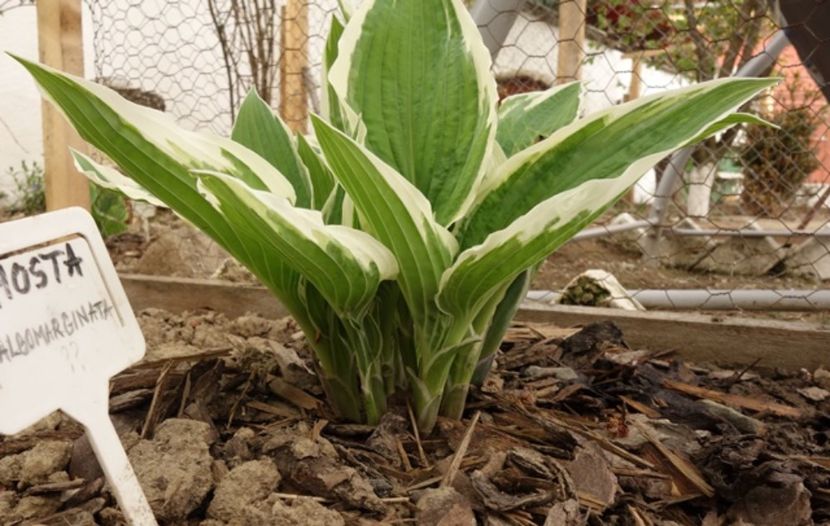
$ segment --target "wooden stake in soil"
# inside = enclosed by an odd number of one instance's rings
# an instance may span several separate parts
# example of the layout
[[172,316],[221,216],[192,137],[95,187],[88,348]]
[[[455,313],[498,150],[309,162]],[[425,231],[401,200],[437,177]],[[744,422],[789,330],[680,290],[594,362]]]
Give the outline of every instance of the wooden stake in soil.
[[[86,145],[63,117],[51,104],[44,101],[42,107],[45,189],[46,206],[48,210],[79,206],[89,210],[90,205],[89,187],[86,178],[75,169],[69,148],[84,151]],[[42,63],[68,73],[80,76],[84,76],[84,65],[81,8],[82,0],[51,0],[36,3],[38,32],[39,58]]]
[[427,468],[431,467],[426,457],[420,437],[420,435],[415,417],[411,405],[407,404],[408,413],[410,418],[410,422],[412,427],[415,438],[420,460],[422,467]]
[[471,440],[473,432],[481,415],[481,411],[477,411],[472,419],[466,432],[463,438],[441,483],[441,487],[451,486],[465,456]]
[[305,133],[308,119],[308,98],[305,79],[308,62],[307,50],[308,34],[308,11],[306,0],[288,0],[282,10],[280,76],[280,114],[291,129],[297,133]]

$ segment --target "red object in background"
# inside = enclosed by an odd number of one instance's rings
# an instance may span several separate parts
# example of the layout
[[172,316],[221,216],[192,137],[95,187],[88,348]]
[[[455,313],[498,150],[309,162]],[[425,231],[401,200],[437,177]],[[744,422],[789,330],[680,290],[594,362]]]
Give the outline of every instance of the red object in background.
[[[820,89],[826,100],[818,99],[812,102],[811,107],[817,110],[830,102],[830,2],[811,0],[779,0],[777,9],[781,14],[781,21],[788,39],[794,45],[785,51],[779,59],[779,68],[787,80],[796,79],[799,84],[803,84],[805,92]],[[820,168],[813,172],[807,180],[812,183],[830,183],[830,112],[825,111],[823,117],[823,125],[818,128],[814,137],[816,154],[821,164]]]

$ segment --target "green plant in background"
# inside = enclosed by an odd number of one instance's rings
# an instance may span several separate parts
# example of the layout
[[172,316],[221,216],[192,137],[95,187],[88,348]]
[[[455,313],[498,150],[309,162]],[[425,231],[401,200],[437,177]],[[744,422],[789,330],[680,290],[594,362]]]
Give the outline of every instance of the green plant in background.
[[750,214],[776,217],[789,208],[802,184],[820,165],[815,152],[815,132],[823,123],[822,115],[826,107],[820,102],[822,97],[820,92],[805,90],[799,76],[795,75],[777,95],[777,110],[768,120],[776,126],[747,125],[745,141],[739,153],[744,175],[741,197],[743,208]]
[[21,213],[25,215],[34,215],[46,211],[45,198],[44,176],[43,169],[37,162],[28,163],[22,160],[19,170],[13,167],[7,168],[7,174],[13,182],[15,199],[10,205],[10,211],[13,213]]
[[[19,170],[12,167],[8,168],[6,174],[13,180],[15,199],[9,204],[9,211],[28,216],[46,212],[44,169],[36,162],[29,163],[22,161]],[[127,201],[121,192],[102,187],[93,183],[90,185],[91,205],[91,213],[104,237],[118,234],[127,230],[130,218],[130,211]]]
[[123,194],[117,191],[91,183],[90,190],[91,213],[101,234],[105,238],[123,233],[128,229],[131,216],[129,204]]
[[459,418],[473,377],[482,378],[537,265],[612,204],[653,165],[670,152],[751,117],[734,111],[774,81],[759,79],[723,79],[642,99],[579,119],[580,85],[570,84],[506,99],[499,108],[489,55],[472,20],[460,0],[366,0],[343,24],[335,17],[326,50],[325,116],[312,118],[314,134],[295,137],[254,92],[243,102],[230,139],[178,129],[169,116],[127,102],[106,88],[18,58],[52,101],[61,108],[82,137],[109,156],[121,170],[110,169],[76,153],[78,163],[88,176],[129,196],[169,206],[215,239],[268,286],[297,320],[317,356],[321,380],[333,405],[345,418],[376,423],[385,410],[389,394],[408,388],[421,429],[431,431],[439,413]]

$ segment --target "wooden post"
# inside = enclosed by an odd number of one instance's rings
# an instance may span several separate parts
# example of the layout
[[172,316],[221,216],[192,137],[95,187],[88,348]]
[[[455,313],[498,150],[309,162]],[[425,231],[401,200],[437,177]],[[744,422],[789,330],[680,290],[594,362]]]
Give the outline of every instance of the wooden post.
[[[45,185],[46,206],[49,211],[72,206],[90,207],[89,187],[86,178],[75,170],[73,161],[69,151],[70,147],[83,151],[85,144],[64,118],[51,104],[44,101],[42,107]],[[74,75],[83,76],[84,68],[81,5],[81,0],[50,0],[36,2],[40,62]]]
[[[628,92],[624,99],[626,102],[635,100],[641,96],[642,88],[642,63],[644,58],[649,57],[656,56],[665,52],[664,50],[641,50],[623,54],[623,58],[632,60],[632,65],[631,80]],[[633,186],[630,191],[625,195],[625,200],[630,203],[635,203],[635,189]]]
[[[642,84],[641,79],[641,68],[643,53],[641,52],[637,52],[631,57],[632,63],[632,68],[631,79],[628,92],[625,98],[625,102],[635,100],[640,97]],[[625,201],[631,204],[635,204],[636,185],[625,194]]]
[[298,133],[305,133],[308,119],[308,96],[306,88],[305,76],[308,65],[307,47],[308,39],[308,10],[306,0],[287,0],[282,10],[280,76],[280,114],[291,129]]
[[586,42],[585,37],[587,0],[562,0],[559,5],[559,33],[557,75],[557,82],[562,83],[580,79],[581,67],[585,57]]
[[632,67],[631,80],[628,93],[626,97],[626,101],[636,100],[641,94],[641,70],[642,70],[641,66],[643,57],[643,52],[635,53],[632,58]]

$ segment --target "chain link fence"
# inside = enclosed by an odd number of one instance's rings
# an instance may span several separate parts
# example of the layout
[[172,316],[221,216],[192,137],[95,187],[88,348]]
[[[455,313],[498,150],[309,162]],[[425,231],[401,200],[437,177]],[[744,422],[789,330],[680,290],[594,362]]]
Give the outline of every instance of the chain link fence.
[[[579,65],[577,76],[586,84],[585,111],[593,111],[673,87],[732,75],[779,76],[782,83],[748,108],[777,126],[751,125],[733,129],[660,163],[596,225],[547,261],[537,277],[536,299],[574,303],[614,303],[626,290],[637,300],[651,308],[807,310],[823,311],[830,307],[825,281],[830,279],[830,208],[830,151],[827,100],[808,69],[822,53],[830,53],[815,5],[802,10],[798,19],[788,24],[774,6],[762,1],[642,2],[631,0],[570,1],[569,10],[563,3],[543,0],[526,2],[518,13],[503,10],[507,2],[488,0],[492,17],[486,24],[510,26],[496,57],[495,68],[506,93],[540,88],[574,76],[560,50],[569,45]],[[565,294],[554,293],[587,267],[610,271],[622,285],[594,275],[595,281],[577,280]],[[809,34],[807,50],[790,47],[782,30]],[[583,34],[560,24],[576,8],[584,23]]]
[[229,134],[233,118],[247,92],[253,88],[268,102],[290,113],[292,107],[310,105],[312,110],[319,110],[319,83],[323,53],[330,17],[337,8],[337,1],[288,2],[273,0],[202,0],[194,2],[182,2],[175,0],[85,0],[92,13],[92,28],[97,79],[137,102],[168,111],[184,126],[194,129],[208,128],[218,133]]
[[[481,0],[469,3],[493,56],[500,96],[544,88],[578,77],[585,85],[584,113],[673,88],[722,77],[744,74],[781,76],[781,84],[747,107],[777,126],[748,125],[733,129],[662,162],[600,220],[540,267],[534,286],[536,300],[608,304],[624,293],[650,308],[825,310],[830,304],[826,282],[830,277],[830,166],[827,101],[809,68],[819,53],[829,53],[825,30],[812,28],[813,49],[793,49],[780,29],[804,26],[811,17],[795,20],[763,0],[580,0]],[[298,130],[304,130],[307,113],[319,110],[322,55],[330,19],[338,8],[337,0],[85,0],[91,12],[96,77],[133,100],[172,113],[182,126],[228,134],[243,95],[253,87]],[[205,277],[212,275],[242,279],[207,242],[196,241],[169,217],[147,221],[152,212],[139,211],[141,228],[111,241],[125,270]],[[614,275],[620,286],[603,277],[590,284],[580,280],[565,294],[558,293],[585,269],[600,269]],[[198,269],[181,269],[180,262],[198,260]],[[199,249],[200,258],[170,255]]]

